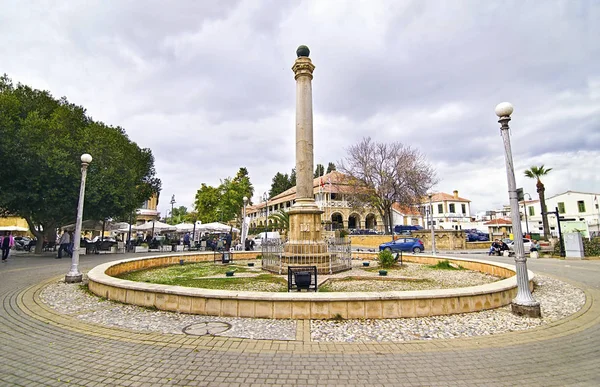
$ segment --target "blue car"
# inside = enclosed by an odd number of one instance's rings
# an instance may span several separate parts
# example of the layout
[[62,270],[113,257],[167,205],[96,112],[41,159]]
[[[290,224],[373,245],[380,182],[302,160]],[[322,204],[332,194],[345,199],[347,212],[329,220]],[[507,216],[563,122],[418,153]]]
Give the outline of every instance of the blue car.
[[379,246],[379,251],[387,250],[388,251],[397,252],[401,251],[406,252],[410,252],[419,253],[424,251],[424,246],[421,240],[417,238],[401,237],[394,241],[384,243]]

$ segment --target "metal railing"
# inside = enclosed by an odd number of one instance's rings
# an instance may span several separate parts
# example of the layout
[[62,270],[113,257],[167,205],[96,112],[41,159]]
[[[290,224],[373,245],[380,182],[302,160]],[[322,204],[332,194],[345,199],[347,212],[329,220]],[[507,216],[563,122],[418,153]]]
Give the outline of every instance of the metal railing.
[[268,241],[261,244],[262,262],[262,269],[280,274],[286,274],[288,266],[316,266],[320,274],[331,274],[342,271],[351,269],[352,265],[351,259],[351,244],[349,240],[344,238],[332,238],[322,242],[315,242],[311,241],[290,243],[282,243],[275,241]]

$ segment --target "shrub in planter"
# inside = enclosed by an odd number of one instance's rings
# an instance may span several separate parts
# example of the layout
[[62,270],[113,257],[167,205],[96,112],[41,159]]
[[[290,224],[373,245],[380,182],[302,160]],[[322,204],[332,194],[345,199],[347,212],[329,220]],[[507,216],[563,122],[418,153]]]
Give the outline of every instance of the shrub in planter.
[[393,267],[396,263],[395,258],[391,251],[384,250],[379,252],[378,257],[379,266],[384,269]]

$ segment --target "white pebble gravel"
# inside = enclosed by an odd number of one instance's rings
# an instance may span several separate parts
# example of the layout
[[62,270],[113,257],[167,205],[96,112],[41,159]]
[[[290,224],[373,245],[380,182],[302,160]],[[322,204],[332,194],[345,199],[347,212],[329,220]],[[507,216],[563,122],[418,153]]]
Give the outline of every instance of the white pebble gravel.
[[[561,281],[548,277],[537,275],[534,296],[541,304],[542,318],[538,319],[517,316],[512,314],[509,306],[487,311],[446,316],[376,320],[311,320],[311,337],[312,341],[345,342],[366,342],[428,340],[440,338],[452,338],[488,335],[534,328],[566,317],[578,311],[585,303],[585,292]],[[221,336],[258,339],[285,340],[296,340],[296,320],[282,320],[202,316],[160,311],[104,300],[88,293],[79,284],[67,284],[61,281],[47,285],[40,294],[40,299],[46,304],[59,313],[70,315],[85,322],[143,332],[156,332],[168,334],[184,334],[183,329],[190,325],[203,322],[219,321],[229,323],[233,328],[217,335]]]
[[530,318],[511,314],[510,306],[479,312],[442,316],[377,320],[311,320],[311,340],[321,342],[364,342],[399,341],[445,339],[464,337],[489,335],[534,328],[566,317],[578,311],[585,303],[585,292],[571,285],[555,279],[543,276],[536,275],[536,287],[533,294],[535,299],[540,302],[542,318]]

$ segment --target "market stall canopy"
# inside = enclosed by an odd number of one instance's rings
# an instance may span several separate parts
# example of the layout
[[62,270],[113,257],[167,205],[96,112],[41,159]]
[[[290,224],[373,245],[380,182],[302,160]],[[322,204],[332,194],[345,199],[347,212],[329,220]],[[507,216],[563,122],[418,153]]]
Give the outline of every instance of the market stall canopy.
[[129,232],[130,226],[130,224],[126,222],[118,222],[110,224],[110,227],[107,227],[107,229],[121,233],[124,233]]
[[226,233],[230,232],[230,230],[234,232],[239,232],[239,229],[232,227],[228,225],[217,222],[211,222],[213,223],[202,224],[197,226],[196,230],[202,232],[213,232]]
[[0,231],[7,231],[24,232],[29,231],[29,229],[24,227],[16,226],[1,226],[0,229]]
[[[86,220],[82,222],[82,231],[102,231],[103,229],[108,232],[108,229],[110,222],[106,221],[103,228],[103,221],[99,220]],[[75,231],[75,223],[63,226],[61,230],[71,231]]]
[[177,233],[178,232],[192,232],[194,228],[194,224],[192,223],[182,223],[175,225]]
[[144,224],[137,226],[133,227],[137,231],[150,231],[154,229],[155,232],[166,231],[176,231],[176,227],[159,221],[151,221]]

